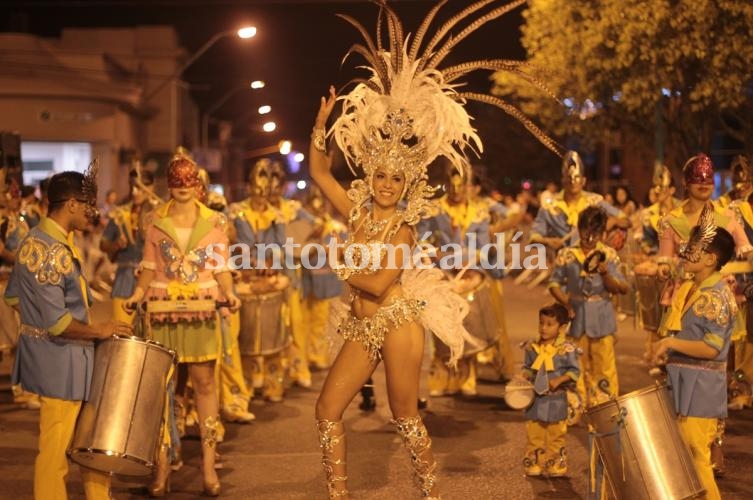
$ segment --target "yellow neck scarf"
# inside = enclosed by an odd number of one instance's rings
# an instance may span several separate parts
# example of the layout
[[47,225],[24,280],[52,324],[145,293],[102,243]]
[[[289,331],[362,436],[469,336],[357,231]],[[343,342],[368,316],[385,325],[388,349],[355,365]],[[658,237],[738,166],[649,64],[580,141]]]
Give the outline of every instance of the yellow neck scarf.
[[688,297],[689,293],[693,286],[694,282],[691,280],[686,280],[675,293],[672,299],[671,305],[666,318],[665,326],[667,330],[674,331],[681,331],[681,321],[683,313]]
[[554,365],[553,358],[557,352],[558,348],[553,343],[544,345],[537,344],[533,344],[533,350],[537,353],[537,357],[531,365],[532,369],[537,371],[543,365],[546,371],[550,371],[554,370]]

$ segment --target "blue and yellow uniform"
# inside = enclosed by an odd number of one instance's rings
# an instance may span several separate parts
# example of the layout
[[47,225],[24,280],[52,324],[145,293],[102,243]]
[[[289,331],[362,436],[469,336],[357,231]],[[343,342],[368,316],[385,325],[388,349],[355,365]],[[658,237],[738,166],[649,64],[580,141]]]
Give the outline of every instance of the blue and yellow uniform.
[[[92,341],[67,339],[60,336],[74,319],[85,324],[90,323],[91,293],[81,271],[81,256],[72,239],[72,233],[67,234],[61,226],[51,219],[45,217],[21,243],[5,295],[6,304],[18,306],[22,323],[12,380],[27,390],[41,395],[39,451],[35,465],[34,490],[36,499],[66,498],[65,480],[68,470],[66,450],[72,438],[81,404],[89,395],[93,371],[94,346]],[[103,474],[81,469],[87,498],[109,498],[109,477]]]
[[[126,311],[123,305],[126,299],[132,295],[137,282],[136,272],[143,257],[143,249],[144,245],[143,232],[140,228],[140,210],[135,209],[134,204],[130,202],[123,205],[116,207],[108,212],[108,221],[102,235],[102,239],[111,242],[118,242],[122,236],[127,242],[126,246],[118,251],[114,261],[117,266],[116,273],[111,294],[112,302],[113,319],[132,324],[136,313]],[[141,209],[146,209],[149,203],[145,201]]]
[[577,229],[577,223],[579,214],[588,207],[595,206],[600,207],[609,217],[622,218],[626,217],[621,211],[605,201],[600,194],[583,191],[574,203],[568,203],[565,199],[563,190],[551,197],[544,199],[531,227],[530,242],[536,242],[544,238],[562,238],[568,236],[564,245],[569,246],[577,244],[579,237]]
[[667,327],[679,339],[704,342],[719,352],[712,360],[700,359],[670,350],[666,368],[681,432],[691,449],[695,465],[709,500],[720,498],[712,470],[709,445],[717,434],[717,420],[727,416],[727,382],[726,369],[728,353],[737,310],[734,296],[720,273],[714,273],[705,280],[692,292],[693,282],[689,280],[683,283],[673,298],[668,314]]
[[[240,202],[231,204],[228,209],[228,215],[235,229],[237,243],[248,245],[254,258],[256,254],[256,245],[271,245],[277,243],[275,222],[278,216],[277,212],[267,204],[264,210],[257,210],[252,207],[249,199]],[[280,353],[267,356],[258,356],[251,358],[251,383],[253,388],[261,389],[264,397],[271,400],[281,400],[284,393],[284,365],[282,355]],[[223,401],[228,401],[233,395],[230,388],[223,382],[222,391]],[[239,313],[231,316],[233,324],[231,331],[239,331],[240,327]],[[288,310],[283,310],[281,314],[288,316]],[[273,258],[271,253],[266,257]]]
[[[580,245],[561,249],[557,255],[553,272],[549,284],[549,288],[556,287],[566,288],[570,303],[575,312],[570,328],[569,335],[582,351],[581,365],[582,373],[577,385],[578,392],[586,407],[593,405],[609,395],[618,395],[618,381],[614,346],[617,327],[615,306],[611,299],[611,294],[606,288],[602,276],[598,273],[587,274],[583,268],[586,256]],[[619,258],[615,250],[599,242],[594,250],[603,252],[606,257],[607,273],[617,280],[624,281],[624,277],[619,270]],[[608,387],[600,387],[601,380],[606,380]]]
[[523,370],[524,374],[534,385],[534,402],[525,412],[527,442],[524,463],[527,469],[534,465],[545,466],[552,471],[564,471],[566,467],[565,436],[567,431],[568,404],[565,387],[561,384],[553,393],[549,389],[549,380],[564,375],[570,377],[574,383],[579,379],[580,371],[577,349],[574,344],[566,340],[565,335],[560,335],[550,344],[542,344],[538,342],[531,342],[525,347]]
[[[439,214],[420,222],[418,228],[419,235],[430,233],[433,239],[432,244],[441,250],[447,245],[457,245],[462,249],[464,266],[467,262],[476,262],[478,270],[488,274],[493,280],[489,287],[495,308],[491,313],[495,318],[494,323],[497,327],[495,340],[481,356],[494,367],[496,378],[512,375],[511,354],[506,330],[501,283],[497,278],[503,277],[504,270],[496,269],[488,254],[482,251],[483,246],[490,243],[490,218],[489,203],[471,200],[453,204],[446,195],[439,200]],[[428,387],[431,395],[451,394],[460,391],[467,395],[475,395],[477,390],[478,355],[467,356],[459,360],[455,370],[446,367],[446,360],[441,357],[436,348],[433,349],[432,362],[428,380]],[[475,254],[469,255],[474,250],[471,241],[475,241]]]

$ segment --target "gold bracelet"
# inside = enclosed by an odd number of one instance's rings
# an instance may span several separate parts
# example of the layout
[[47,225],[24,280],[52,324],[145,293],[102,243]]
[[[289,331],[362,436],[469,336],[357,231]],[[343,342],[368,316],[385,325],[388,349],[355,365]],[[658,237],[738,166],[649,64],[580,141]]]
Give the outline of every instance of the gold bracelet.
[[311,135],[312,142],[315,149],[323,153],[326,153],[326,133],[325,129],[315,127]]

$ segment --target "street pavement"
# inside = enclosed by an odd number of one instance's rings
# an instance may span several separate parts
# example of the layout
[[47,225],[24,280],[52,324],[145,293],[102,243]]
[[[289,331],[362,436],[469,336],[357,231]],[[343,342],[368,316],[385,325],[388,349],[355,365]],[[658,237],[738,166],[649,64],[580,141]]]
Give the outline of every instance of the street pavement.
[[[525,478],[521,462],[525,440],[523,412],[508,409],[502,399],[503,384],[487,382],[480,384],[478,397],[453,397],[431,398],[427,409],[423,413],[440,466],[440,481],[443,499],[483,500],[500,499],[572,499],[587,498],[588,436],[583,424],[572,428],[567,436],[569,477],[553,479]],[[228,424],[225,441],[219,448],[225,462],[220,474],[224,498],[271,500],[324,500],[326,495],[314,422],[314,404],[325,373],[317,372],[311,389],[291,388],[281,404],[253,400],[250,408],[258,418],[250,425]],[[358,408],[358,396],[345,413],[348,443],[348,476],[352,498],[367,500],[417,499],[421,496],[413,484],[409,460],[392,425],[384,387],[384,372],[380,367],[375,375],[377,410],[373,413],[363,413]],[[0,408],[0,498],[19,500],[31,497],[33,469],[38,428],[37,412],[18,408],[7,402],[7,394]],[[728,420],[725,447],[728,472],[719,482],[723,499],[748,499],[753,488],[753,409],[732,413]],[[536,335],[538,307],[551,300],[542,286],[530,290],[507,279],[504,283],[507,327],[518,363],[522,362],[522,352],[516,345]],[[629,317],[619,324],[617,351],[621,391],[625,393],[653,384],[641,357],[645,336]],[[184,467],[172,475],[172,499],[196,498],[201,491],[199,442],[196,429],[192,429],[184,444]],[[113,493],[115,499],[137,499],[146,497],[145,481],[115,479]],[[69,480],[70,499],[84,499],[79,472],[72,465]],[[98,305],[99,317],[105,316],[110,304]]]

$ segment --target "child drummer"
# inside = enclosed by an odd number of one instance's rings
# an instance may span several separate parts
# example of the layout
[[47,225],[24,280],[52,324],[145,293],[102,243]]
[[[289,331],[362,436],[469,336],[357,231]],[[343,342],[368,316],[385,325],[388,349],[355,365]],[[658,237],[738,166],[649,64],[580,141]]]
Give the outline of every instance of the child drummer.
[[539,309],[539,339],[526,345],[523,370],[524,376],[534,384],[534,402],[526,411],[526,429],[527,441],[524,462],[526,476],[538,476],[544,473],[552,477],[565,475],[567,471],[565,444],[565,437],[567,426],[568,403],[565,388],[567,384],[576,382],[580,372],[576,347],[566,340],[568,325],[570,320],[567,308],[557,302]]
[[699,225],[694,227],[687,245],[680,253],[686,271],[693,274],[692,278],[685,281],[672,299],[666,322],[671,335],[654,344],[654,361],[659,364],[665,364],[677,414],[680,431],[691,450],[697,472],[709,500],[720,499],[720,494],[713,475],[709,445],[716,435],[718,419],[727,417],[726,363],[737,307],[733,293],[721,276],[720,269],[734,256],[735,246],[733,238],[725,229],[715,226],[712,209],[707,206],[699,218]]
[[558,253],[548,289],[555,299],[566,307],[572,320],[569,335],[582,352],[581,365],[582,372],[577,384],[577,391],[585,407],[589,407],[618,394],[618,381],[614,346],[617,327],[615,307],[611,299],[612,293],[626,293],[628,287],[623,276],[618,270],[619,260],[615,250],[602,243],[607,221],[607,214],[598,207],[592,206],[583,210],[578,217],[579,244],[564,248]]

